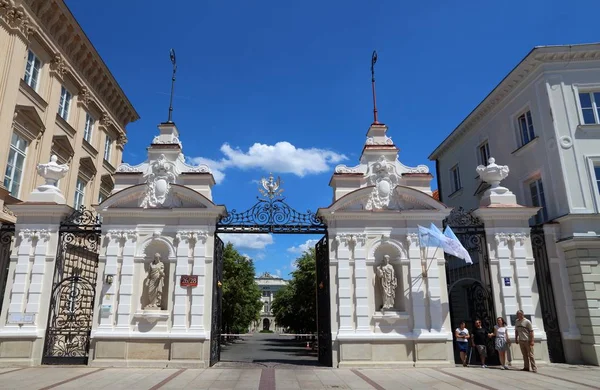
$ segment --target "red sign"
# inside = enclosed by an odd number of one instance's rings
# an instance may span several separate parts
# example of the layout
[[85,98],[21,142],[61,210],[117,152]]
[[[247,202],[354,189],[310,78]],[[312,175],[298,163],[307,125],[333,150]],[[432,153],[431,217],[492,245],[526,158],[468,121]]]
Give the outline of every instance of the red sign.
[[198,283],[198,276],[194,275],[182,275],[180,281],[180,286],[183,287],[197,287]]

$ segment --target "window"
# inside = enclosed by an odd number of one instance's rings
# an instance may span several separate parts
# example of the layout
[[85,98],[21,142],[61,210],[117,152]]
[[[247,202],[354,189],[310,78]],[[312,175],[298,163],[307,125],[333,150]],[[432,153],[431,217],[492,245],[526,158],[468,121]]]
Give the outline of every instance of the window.
[[460,174],[458,165],[457,165],[450,169],[451,193],[453,193],[457,191],[462,188],[460,178]]
[[88,142],[89,143],[91,143],[92,134],[95,120],[94,119],[89,113],[86,113],[85,125],[84,130],[84,140]]
[[86,182],[84,181],[80,178],[78,178],[76,184],[75,195],[74,204],[74,208],[78,210],[83,205],[84,205],[85,192]]
[[543,184],[541,179],[537,179],[529,184],[530,191],[532,204],[535,207],[542,207],[539,211],[533,218],[533,222],[536,224],[542,224],[548,220],[546,205],[544,194]]
[[10,149],[4,179],[4,185],[8,190],[12,196],[17,197],[19,196],[21,182],[28,143],[29,142],[15,133],[12,134]]
[[523,146],[532,141],[535,137],[534,128],[530,111],[527,112],[518,117],[519,134],[520,138],[519,142],[521,142],[519,146]]
[[579,98],[584,124],[600,124],[600,92],[583,92],[579,94]]
[[71,93],[63,86],[61,88],[61,95],[59,104],[58,113],[65,121],[68,120],[69,112],[70,105],[72,97]]
[[105,140],[104,160],[105,160],[110,163],[112,144],[112,139],[107,135]]
[[478,152],[479,164],[487,166],[488,165],[488,161],[490,157],[489,146],[488,142],[487,141],[485,142],[479,146]]
[[600,193],[600,164],[594,166],[594,170],[596,185],[596,187],[599,193]]
[[29,49],[28,55],[24,77],[24,81],[32,88],[36,91],[38,87],[39,83],[40,76],[41,62],[39,58]]

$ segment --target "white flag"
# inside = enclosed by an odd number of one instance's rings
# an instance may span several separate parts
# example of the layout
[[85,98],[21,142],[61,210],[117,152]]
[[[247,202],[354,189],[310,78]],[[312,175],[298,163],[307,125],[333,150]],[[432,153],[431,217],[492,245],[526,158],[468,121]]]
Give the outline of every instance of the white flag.
[[473,264],[471,257],[466,249],[458,239],[452,230],[448,225],[444,231],[444,237],[447,239],[443,241],[443,246],[444,252],[464,260],[469,264]]

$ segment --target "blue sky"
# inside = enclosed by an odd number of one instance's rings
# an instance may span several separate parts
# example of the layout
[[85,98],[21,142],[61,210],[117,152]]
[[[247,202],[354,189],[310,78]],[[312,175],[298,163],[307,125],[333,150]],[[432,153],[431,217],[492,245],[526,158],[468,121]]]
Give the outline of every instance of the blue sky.
[[[379,120],[389,125],[389,134],[400,149],[400,160],[407,165],[428,164],[433,173],[436,167],[426,157],[454,128],[535,45],[569,44],[599,41],[597,17],[600,6],[597,1],[518,1],[487,2],[473,1],[449,2],[359,1],[214,1],[104,0],[100,7],[97,2],[66,0],[70,8],[142,118],[127,127],[129,141],[124,152],[124,162],[139,163],[145,159],[145,149],[157,131],[155,125],[167,119],[171,67],[168,49],[176,49],[178,66],[174,115],[187,157],[211,164],[220,182],[214,189],[215,202],[241,211],[253,205],[258,194],[256,181],[271,171],[283,179],[288,203],[300,211],[329,205],[333,195],[328,183],[336,163],[357,164],[371,118],[370,57],[373,49],[378,50],[377,81]],[[241,252],[255,259],[257,271],[287,274],[302,245],[319,237],[278,235],[273,237],[234,238]]]

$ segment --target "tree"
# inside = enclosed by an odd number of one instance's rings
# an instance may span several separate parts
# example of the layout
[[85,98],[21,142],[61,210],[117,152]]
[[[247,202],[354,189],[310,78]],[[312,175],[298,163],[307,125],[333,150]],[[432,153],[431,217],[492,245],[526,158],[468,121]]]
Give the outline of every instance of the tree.
[[255,275],[255,268],[252,260],[240,254],[230,242],[224,247],[223,258],[223,276],[222,287],[223,291],[222,312],[222,332],[227,333],[246,333],[249,327],[252,323],[260,318],[260,311],[262,307],[261,296],[261,292],[254,279]]
[[276,322],[290,331],[294,333],[313,333],[317,331],[316,316],[316,259],[314,247],[304,252],[301,257],[296,260],[297,269],[292,272],[292,279],[288,285],[278,291],[275,295],[272,307]]

